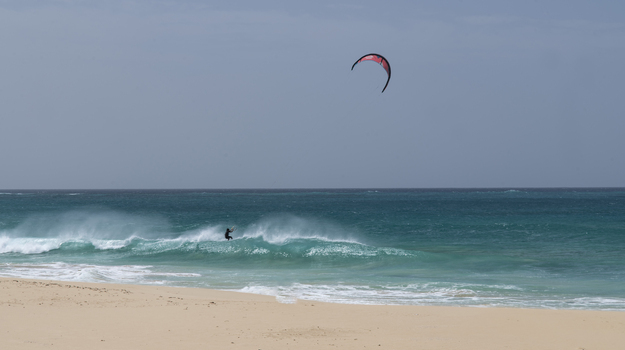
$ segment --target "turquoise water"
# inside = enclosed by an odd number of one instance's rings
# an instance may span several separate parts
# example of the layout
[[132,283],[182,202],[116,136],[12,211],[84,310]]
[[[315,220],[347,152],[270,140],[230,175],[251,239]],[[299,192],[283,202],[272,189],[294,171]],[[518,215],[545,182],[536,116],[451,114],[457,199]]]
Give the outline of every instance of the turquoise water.
[[[490,306],[572,309],[625,310],[625,189],[457,190],[388,190],[242,191],[0,191],[0,277],[19,277],[73,281],[106,282],[212,288],[273,295],[283,302],[291,302],[298,298],[343,303]],[[231,241],[223,239],[226,227],[237,225]]]

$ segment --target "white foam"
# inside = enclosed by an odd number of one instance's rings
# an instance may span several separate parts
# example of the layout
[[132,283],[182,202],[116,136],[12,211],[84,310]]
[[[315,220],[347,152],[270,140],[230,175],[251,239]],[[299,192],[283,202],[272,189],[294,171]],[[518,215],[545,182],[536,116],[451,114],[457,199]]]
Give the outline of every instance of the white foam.
[[55,263],[33,264],[8,264],[0,265],[0,276],[8,277],[55,280],[69,281],[123,283],[138,284],[167,284],[170,277],[183,278],[198,277],[202,275],[195,273],[155,272],[151,270],[152,266],[134,265],[110,266],[83,264],[71,264],[60,262]]
[[36,254],[46,253],[47,252],[58,249],[65,243],[81,243],[92,244],[96,249],[103,250],[110,250],[119,249],[125,247],[131,243],[134,237],[122,240],[109,240],[87,239],[77,239],[65,237],[63,238],[34,238],[10,237],[6,235],[2,235],[0,238],[0,254],[5,253]]
[[7,253],[36,254],[47,252],[59,248],[64,240],[47,238],[12,238],[4,235],[0,237],[0,254]]
[[130,237],[130,238],[122,240],[91,240],[90,242],[96,249],[103,250],[111,250],[120,249],[125,247],[129,245],[135,237]]
[[[345,285],[317,285],[295,283],[289,286],[249,286],[238,290],[243,292],[274,296],[278,302],[291,303],[298,299],[303,300],[313,300],[325,302],[350,304],[385,305],[439,305],[483,307],[509,307],[532,308],[568,309],[625,310],[625,298],[568,298],[542,296],[534,298],[514,292],[523,290],[513,285],[490,286],[471,284],[455,284],[435,283],[415,284],[404,286],[392,286],[380,287]],[[491,290],[498,290],[513,291],[511,294]],[[488,288],[491,292],[484,292]]]
[[245,232],[239,234],[244,238],[260,238],[271,244],[279,245],[283,245],[295,240],[303,239],[308,240],[315,240],[331,242],[339,242],[358,243],[349,232],[339,226],[329,222],[302,218],[296,216],[286,215],[273,216],[265,219],[247,228]]
[[308,250],[304,255],[309,257],[314,256],[330,256],[335,255],[358,256],[374,256],[378,255],[378,250],[372,247],[367,247],[356,249],[350,246],[344,245],[331,245],[333,246],[317,247],[313,247]]
[[[235,289],[240,292],[274,296],[280,303],[294,303],[297,299],[348,304],[390,305],[439,305],[485,307],[509,307],[565,309],[625,310],[625,298],[611,297],[571,297],[543,295],[532,295],[515,285],[490,285],[435,282],[437,283],[419,283],[404,285],[380,285],[376,286],[340,284],[318,284],[296,283],[272,286],[257,284]],[[73,264],[61,262],[34,264],[0,264],[0,277],[9,277],[70,281],[163,285],[196,286],[233,289],[225,285],[237,284],[237,279],[249,280],[249,276],[244,274],[239,277],[228,274],[229,282],[223,284],[224,276],[217,272],[202,274],[193,272],[163,271],[155,271],[153,266],[140,265],[107,266],[88,264]]]
[[[287,215],[282,215],[264,219],[264,220],[245,228],[240,228],[232,235],[235,240],[242,239],[260,239],[270,244],[277,245],[284,245],[297,240],[313,240],[325,242],[329,242],[360,243],[343,229],[335,225],[325,222],[300,218],[295,216]],[[188,232],[178,238],[179,241],[190,242],[223,241],[226,228],[224,225],[213,225],[197,230]]]

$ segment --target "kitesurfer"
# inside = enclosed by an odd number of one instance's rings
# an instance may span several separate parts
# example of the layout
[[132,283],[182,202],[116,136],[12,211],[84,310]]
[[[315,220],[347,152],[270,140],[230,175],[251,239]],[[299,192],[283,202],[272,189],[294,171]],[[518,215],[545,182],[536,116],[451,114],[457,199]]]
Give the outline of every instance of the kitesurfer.
[[230,233],[234,231],[233,229],[229,228],[228,227],[225,233],[225,237],[228,241],[233,238],[233,237],[229,235]]

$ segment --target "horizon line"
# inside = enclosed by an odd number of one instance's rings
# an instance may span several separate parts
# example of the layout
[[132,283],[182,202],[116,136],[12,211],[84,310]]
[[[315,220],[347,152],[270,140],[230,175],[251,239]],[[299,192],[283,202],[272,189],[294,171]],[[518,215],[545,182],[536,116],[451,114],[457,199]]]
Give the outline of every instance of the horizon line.
[[109,192],[121,192],[125,191],[148,192],[185,192],[206,191],[215,192],[222,191],[233,192],[238,191],[243,192],[248,191],[255,192],[292,191],[310,192],[315,191],[468,191],[490,191],[513,190],[531,191],[552,190],[588,191],[597,190],[625,190],[625,187],[586,186],[574,187],[565,186],[567,187],[352,187],[322,187],[264,188],[169,188],[57,188],[7,189],[0,189],[0,192],[58,192],[79,191],[98,192],[96,191]]

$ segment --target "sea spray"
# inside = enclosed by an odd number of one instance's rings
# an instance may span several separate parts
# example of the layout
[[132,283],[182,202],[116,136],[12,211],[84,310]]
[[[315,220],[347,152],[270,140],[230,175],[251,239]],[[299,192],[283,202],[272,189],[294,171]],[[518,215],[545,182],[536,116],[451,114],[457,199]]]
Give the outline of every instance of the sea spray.
[[[69,191],[5,192],[0,197],[0,276],[80,281],[145,284],[226,289],[273,295],[283,302],[306,299],[346,303],[532,307],[574,309],[625,310],[625,263],[622,258],[625,245],[625,190],[516,190],[374,190],[282,191]],[[225,228],[237,225],[231,241],[224,240]]]

